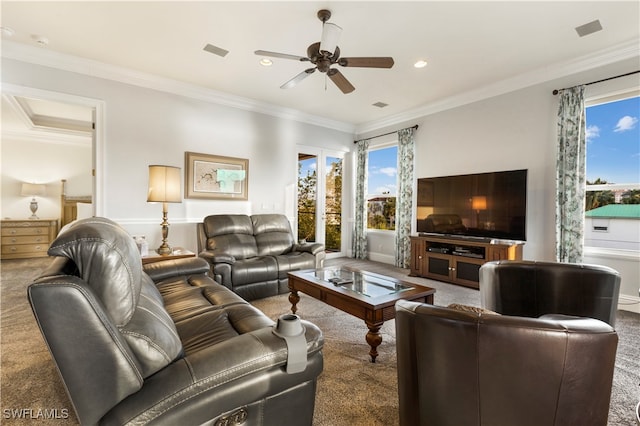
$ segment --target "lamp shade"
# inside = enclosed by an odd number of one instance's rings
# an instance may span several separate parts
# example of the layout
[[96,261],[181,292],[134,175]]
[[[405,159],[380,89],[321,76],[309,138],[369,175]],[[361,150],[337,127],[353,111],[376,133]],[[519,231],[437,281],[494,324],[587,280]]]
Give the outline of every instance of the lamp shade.
[[335,24],[325,22],[323,24],[323,28],[320,45],[320,52],[328,52],[332,55],[336,49],[337,44],[342,30],[342,28]]
[[178,167],[158,165],[149,165],[149,172],[148,202],[165,202],[178,203],[182,201],[181,184],[181,169]]
[[486,210],[487,208],[487,201],[486,196],[473,196],[472,199],[472,209],[477,210]]
[[43,196],[45,193],[45,186],[46,185],[42,184],[22,183],[21,192],[21,196],[29,196],[33,197],[38,196]]

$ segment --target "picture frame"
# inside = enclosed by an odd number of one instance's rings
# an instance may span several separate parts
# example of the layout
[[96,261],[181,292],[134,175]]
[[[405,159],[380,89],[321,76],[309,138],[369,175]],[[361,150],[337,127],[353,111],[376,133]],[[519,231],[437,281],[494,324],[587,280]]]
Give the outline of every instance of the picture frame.
[[248,200],[248,169],[249,163],[248,159],[191,152],[185,152],[185,198],[194,199]]

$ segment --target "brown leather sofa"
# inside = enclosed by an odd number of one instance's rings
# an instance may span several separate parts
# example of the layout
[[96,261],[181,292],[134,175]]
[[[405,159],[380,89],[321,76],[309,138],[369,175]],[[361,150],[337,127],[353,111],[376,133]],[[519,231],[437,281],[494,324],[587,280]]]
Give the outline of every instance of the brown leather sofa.
[[616,315],[621,281],[620,274],[615,270],[606,266],[518,260],[486,262],[479,270],[481,307],[506,315],[533,317],[553,313],[595,318],[615,326]]
[[218,282],[224,285],[248,301],[288,292],[288,272],[306,269],[314,269],[322,267],[325,258],[324,245],[316,243],[297,244],[294,240],[290,224],[286,216],[279,214],[261,214],[249,216],[245,215],[220,214],[205,217],[202,223],[197,224],[199,256],[207,260],[211,266],[211,276]]
[[430,425],[449,426],[606,426],[609,408],[618,336],[611,326],[600,320],[559,315],[546,315],[540,318],[530,318],[468,312],[401,300],[396,303],[396,338],[400,426]]
[[[130,425],[137,424],[180,425],[223,424],[296,425],[312,423],[317,378],[323,367],[322,347],[323,341],[320,329],[303,320],[296,336],[286,334],[260,311],[208,276],[209,266],[205,260],[196,257],[148,264],[143,266],[134,240],[124,229],[108,219],[92,218],[79,221],[66,229],[50,246],[49,254],[55,257],[51,265],[28,289],[28,296],[36,319],[81,424]],[[293,317],[286,320],[296,323],[299,319]],[[290,369],[293,359],[296,369]]]

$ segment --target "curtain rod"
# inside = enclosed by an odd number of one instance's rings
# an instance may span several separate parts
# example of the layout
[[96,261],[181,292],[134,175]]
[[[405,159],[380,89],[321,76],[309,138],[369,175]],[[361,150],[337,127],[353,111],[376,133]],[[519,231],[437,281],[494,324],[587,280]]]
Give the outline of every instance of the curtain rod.
[[[587,83],[583,84],[586,86],[594,84],[611,80],[627,76],[638,73],[640,73],[640,70],[636,70],[628,73],[603,79],[600,80]],[[552,94],[555,95],[559,94],[562,91],[566,89],[567,88],[562,88],[564,89],[557,89],[553,90]]]
[[[397,133],[397,131],[393,131],[387,133],[371,137],[365,138],[366,139],[355,140],[354,143],[357,143],[362,140],[372,139],[388,135],[392,134]],[[407,128],[413,128],[414,130],[418,129],[419,125],[415,125]]]

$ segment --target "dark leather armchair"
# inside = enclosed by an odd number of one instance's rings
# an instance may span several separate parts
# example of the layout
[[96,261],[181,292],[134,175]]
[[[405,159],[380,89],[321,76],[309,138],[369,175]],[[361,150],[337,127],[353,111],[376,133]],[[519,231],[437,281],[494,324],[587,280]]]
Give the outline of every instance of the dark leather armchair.
[[107,424],[225,425],[229,424],[296,425],[312,423],[316,381],[322,370],[322,333],[312,324],[302,320],[303,331],[297,334],[296,370],[290,370],[290,343],[268,317],[227,288],[216,283],[208,276],[209,267],[206,261],[197,257],[153,263],[143,266],[134,240],[117,224],[103,217],[80,220],[60,234],[50,247],[49,254],[55,257],[50,268],[29,287],[28,296],[36,319],[81,424]]
[[537,317],[544,314],[554,313],[594,318],[607,322],[614,327],[615,323],[621,280],[620,274],[613,269],[605,266],[532,261],[495,261],[486,263],[480,269],[480,291],[482,307],[506,315]]
[[607,424],[618,336],[611,326],[597,319],[547,315],[539,319],[468,312],[401,300],[396,305],[396,338],[400,426],[428,425],[451,426],[562,426],[568,425],[603,426]]

